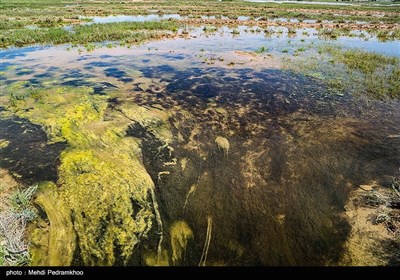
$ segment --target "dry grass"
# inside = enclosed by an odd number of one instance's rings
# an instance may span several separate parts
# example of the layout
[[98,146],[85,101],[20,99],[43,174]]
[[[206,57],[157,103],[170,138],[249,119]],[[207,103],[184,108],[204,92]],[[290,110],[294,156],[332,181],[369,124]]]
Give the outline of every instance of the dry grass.
[[16,266],[29,264],[30,258],[28,244],[26,240],[26,224],[36,218],[36,213],[34,209],[31,205],[31,200],[37,189],[37,184],[24,190],[18,190],[11,195],[6,201],[2,201],[3,208],[0,213],[0,241],[1,239],[0,248],[1,253],[0,256],[0,264],[8,266]]

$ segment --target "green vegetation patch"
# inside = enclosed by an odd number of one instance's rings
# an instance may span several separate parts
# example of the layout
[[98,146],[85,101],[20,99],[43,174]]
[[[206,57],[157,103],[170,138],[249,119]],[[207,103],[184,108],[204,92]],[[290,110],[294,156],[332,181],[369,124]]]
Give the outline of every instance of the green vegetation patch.
[[363,86],[361,92],[373,97],[380,99],[389,98],[400,98],[400,60],[394,57],[390,57],[374,53],[358,50],[339,50],[335,48],[328,48],[327,51],[333,56],[334,60],[343,63],[346,67],[347,73],[354,82],[361,82]]
[[400,99],[400,59],[371,52],[354,49],[346,49],[336,46],[326,45],[319,47],[318,56],[312,51],[306,52],[300,57],[286,59],[286,67],[293,70],[324,80],[331,87],[338,90],[337,94],[342,95],[345,91],[358,95],[365,95],[375,99],[383,100],[384,99]]
[[171,21],[163,21],[161,22],[131,22],[84,25],[77,25],[72,27],[71,31],[58,27],[35,29],[31,29],[5,30],[0,33],[0,47],[3,48],[10,46],[22,46],[36,44],[62,44],[66,43],[83,44],[108,41],[119,41],[123,40],[127,42],[136,43],[155,38],[159,35],[161,31],[175,31],[179,28],[177,22]]

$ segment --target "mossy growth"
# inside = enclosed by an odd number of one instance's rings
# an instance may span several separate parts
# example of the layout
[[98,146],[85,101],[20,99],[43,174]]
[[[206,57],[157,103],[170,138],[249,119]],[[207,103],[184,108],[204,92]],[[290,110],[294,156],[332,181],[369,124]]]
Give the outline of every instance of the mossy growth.
[[178,222],[173,223],[170,230],[171,241],[172,253],[172,261],[174,265],[177,265],[182,259],[188,243],[194,237],[191,229],[185,221],[176,221]]
[[[53,142],[64,141],[68,143],[68,148],[62,152],[60,159],[59,176],[57,194],[50,194],[51,199],[57,197],[57,205],[64,208],[62,218],[57,218],[44,197],[38,202],[50,219],[63,220],[50,227],[49,247],[44,249],[55,256],[55,260],[49,260],[47,264],[53,263],[59,265],[63,264],[52,248],[57,247],[60,252],[64,252],[64,262],[69,263],[73,241],[69,242],[68,248],[58,242],[61,234],[52,234],[55,226],[59,232],[65,231],[65,224],[72,221],[77,237],[80,254],[84,265],[112,265],[116,263],[128,263],[135,247],[146,236],[153,224],[153,202],[149,193],[154,185],[141,161],[141,152],[136,139],[125,136],[125,131],[132,120],[118,112],[108,122],[103,119],[107,106],[107,96],[94,95],[91,88],[74,88],[62,87],[57,88],[35,90],[35,96],[28,95],[16,104],[10,102],[8,108],[20,117],[26,118],[34,123],[42,125]],[[38,256],[37,263],[45,264]],[[40,235],[33,231],[34,239]],[[146,122],[145,116],[141,117]],[[40,256],[38,251],[35,255]]]

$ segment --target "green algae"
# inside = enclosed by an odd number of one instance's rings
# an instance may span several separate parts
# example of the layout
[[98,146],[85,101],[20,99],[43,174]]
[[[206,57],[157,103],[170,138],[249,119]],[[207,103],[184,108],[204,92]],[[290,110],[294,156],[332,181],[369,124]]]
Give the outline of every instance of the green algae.
[[[35,264],[65,265],[70,264],[74,243],[78,244],[83,264],[88,265],[114,265],[117,261],[126,264],[129,260],[136,245],[147,236],[153,225],[154,212],[159,211],[153,208],[154,198],[152,191],[154,184],[143,166],[137,141],[133,138],[124,137],[124,132],[131,121],[122,114],[114,116],[112,121],[104,121],[104,116],[107,106],[107,96],[92,95],[92,89],[83,87],[77,88],[60,87],[36,90],[35,97],[27,96],[16,103],[10,102],[9,107],[15,114],[43,127],[53,142],[63,141],[68,143],[68,148],[62,152],[60,159],[58,186],[57,191],[50,185],[47,195],[52,199],[57,200],[57,204],[62,210],[62,218],[55,215],[46,198],[39,198],[38,204],[48,215],[50,221],[49,246],[43,246],[46,242],[41,238],[40,229],[33,230],[33,242],[38,244],[33,255]],[[68,242],[68,248],[58,242],[63,231],[71,231],[65,229],[67,223],[72,223],[78,239]],[[140,114],[141,120],[148,125],[161,123],[153,117],[148,121],[145,114]],[[63,263],[55,252],[63,252],[66,257]],[[41,257],[43,250],[48,252],[47,261]],[[59,233],[52,234],[55,227]],[[74,239],[74,233],[68,237]],[[136,206],[134,211],[133,200]]]
[[230,145],[228,139],[224,137],[218,136],[217,138],[216,136],[215,142],[220,150],[223,151],[225,156],[227,156],[229,152]]
[[32,265],[35,266],[39,265],[62,266],[71,265],[76,244],[76,238],[71,219],[69,210],[61,198],[57,190],[57,186],[51,182],[44,182],[39,185],[39,190],[35,199],[35,203],[42,211],[46,213],[48,224],[44,220],[31,232],[31,244]]
[[[63,195],[71,208],[75,229],[78,233],[80,247],[85,264],[96,265],[112,265],[116,259],[114,245],[119,246],[121,251],[120,257],[127,263],[131,255],[133,248],[150,229],[152,224],[151,204],[146,200],[148,191],[152,186],[151,180],[139,162],[135,162],[129,155],[117,152],[110,158],[111,154],[96,152],[89,150],[80,150],[78,151],[66,151],[62,156],[60,171],[60,181],[64,189]],[[141,208],[137,213],[133,211],[131,199],[135,199]]]
[[191,229],[185,221],[178,221],[174,223],[173,223],[170,230],[171,241],[172,253],[172,261],[174,265],[179,264],[179,263],[182,259],[188,243],[192,238],[193,240],[193,233]]

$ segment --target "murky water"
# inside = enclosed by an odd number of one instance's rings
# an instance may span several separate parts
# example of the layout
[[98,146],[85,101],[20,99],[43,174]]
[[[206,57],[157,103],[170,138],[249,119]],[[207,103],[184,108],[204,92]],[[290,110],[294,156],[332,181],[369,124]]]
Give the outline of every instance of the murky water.
[[[380,102],[355,98],[346,93],[336,95],[321,81],[282,69],[278,60],[261,61],[242,53],[267,46],[274,54],[319,40],[313,37],[302,43],[301,31],[289,44],[287,34],[267,36],[245,31],[246,27],[240,27],[240,35],[232,36],[230,28],[214,35],[203,34],[196,38],[150,42],[139,47],[99,49],[89,53],[63,47],[40,47],[2,51],[0,55],[2,117],[0,123],[0,138],[8,142],[8,146],[0,150],[0,166],[15,174],[20,182],[54,181],[62,189],[67,179],[59,179],[60,152],[64,151],[62,162],[68,152],[83,149],[75,143],[87,143],[75,135],[68,135],[70,140],[51,143],[45,133],[50,128],[37,125],[45,122],[35,113],[39,108],[49,119],[60,108],[78,106],[67,113],[74,117],[82,110],[75,101],[85,95],[83,100],[106,100],[107,106],[101,119],[85,124],[83,134],[93,141],[102,140],[88,145],[98,152],[113,149],[102,128],[127,123],[125,131],[118,131],[119,138],[139,140],[140,159],[155,186],[155,195],[162,223],[161,255],[164,264],[185,265],[309,265],[335,264],[341,259],[344,241],[348,238],[350,226],[342,214],[350,191],[359,185],[374,180],[381,181],[398,174],[400,165],[400,143],[395,139],[387,139],[388,135],[400,134],[398,101]],[[155,219],[146,236],[142,236],[127,264],[134,265],[152,264],[150,255],[159,249],[159,237]],[[399,42],[358,41],[356,47],[391,54]],[[83,264],[80,244],[76,250],[74,264]],[[13,109],[6,97],[14,93],[18,109]],[[38,97],[31,89],[48,89],[45,96]],[[132,208],[139,213],[144,206],[132,200]],[[77,164],[80,177],[91,172]],[[121,264],[122,253],[116,248],[116,264]],[[348,44],[352,39],[338,39],[337,44]],[[101,221],[105,229],[112,213]],[[53,107],[45,107],[47,100],[55,99]],[[24,99],[29,92],[34,98]]]

